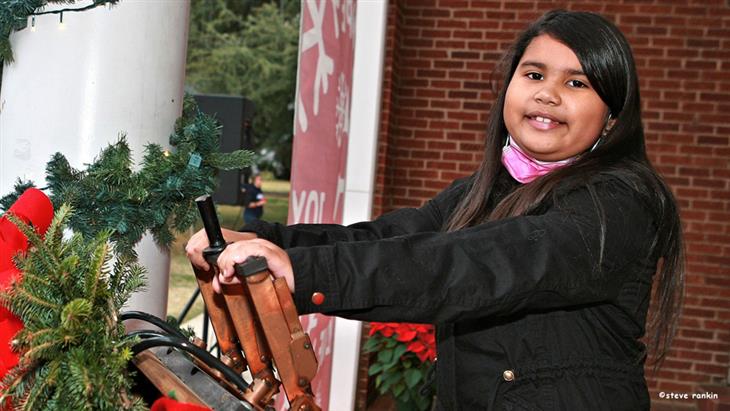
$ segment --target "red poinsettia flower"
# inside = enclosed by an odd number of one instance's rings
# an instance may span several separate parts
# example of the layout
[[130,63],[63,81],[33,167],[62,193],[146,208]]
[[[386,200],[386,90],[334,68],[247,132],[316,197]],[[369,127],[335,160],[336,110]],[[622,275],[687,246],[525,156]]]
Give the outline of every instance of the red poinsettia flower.
[[406,343],[407,351],[414,353],[418,357],[421,362],[430,361],[434,361],[436,357],[435,336],[435,331],[432,325],[403,323],[381,323],[373,322],[370,327],[369,336],[379,334],[387,338],[395,338],[398,342]]
[[416,328],[407,324],[400,324],[397,330],[397,335],[396,339],[401,342],[408,342],[413,340],[417,337],[418,333],[414,328]]

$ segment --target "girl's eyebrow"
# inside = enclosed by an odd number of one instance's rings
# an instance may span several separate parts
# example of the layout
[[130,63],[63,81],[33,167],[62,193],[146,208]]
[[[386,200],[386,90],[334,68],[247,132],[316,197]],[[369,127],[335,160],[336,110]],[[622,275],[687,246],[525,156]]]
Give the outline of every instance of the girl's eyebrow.
[[[526,60],[521,63],[519,67],[527,66],[531,66],[539,69],[544,71],[547,70],[547,65],[541,62],[537,61]],[[571,75],[575,75],[586,76],[586,74],[580,69],[567,68],[563,70],[566,74]]]

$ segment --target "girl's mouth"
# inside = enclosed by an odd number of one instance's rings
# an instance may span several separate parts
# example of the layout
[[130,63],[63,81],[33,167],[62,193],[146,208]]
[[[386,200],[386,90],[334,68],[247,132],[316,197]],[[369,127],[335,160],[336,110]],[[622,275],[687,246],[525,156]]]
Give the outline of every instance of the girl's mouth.
[[528,123],[533,127],[540,130],[550,130],[566,123],[564,123],[550,117],[541,115],[529,115],[525,117],[528,119]]

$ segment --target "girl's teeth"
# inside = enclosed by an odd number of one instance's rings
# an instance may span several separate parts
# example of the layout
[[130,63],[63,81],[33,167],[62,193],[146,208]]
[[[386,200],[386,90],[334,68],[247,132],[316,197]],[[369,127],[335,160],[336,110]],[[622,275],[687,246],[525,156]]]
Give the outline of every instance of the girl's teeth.
[[535,119],[536,120],[540,122],[542,122],[548,124],[552,122],[550,119],[538,116],[536,116]]

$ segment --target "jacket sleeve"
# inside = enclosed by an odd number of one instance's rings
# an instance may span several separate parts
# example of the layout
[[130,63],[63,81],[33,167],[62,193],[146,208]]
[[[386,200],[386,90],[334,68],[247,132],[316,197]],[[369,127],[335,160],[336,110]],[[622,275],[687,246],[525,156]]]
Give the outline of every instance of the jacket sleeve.
[[371,222],[362,222],[346,226],[331,224],[298,224],[289,226],[261,221],[254,221],[248,224],[242,231],[254,232],[260,237],[268,240],[283,248],[304,247],[323,245],[330,245],[341,242],[363,241],[383,239],[411,233],[435,231],[439,231],[467,185],[467,177],[456,181],[432,199],[419,208],[404,208],[383,215]]
[[[526,310],[547,309],[608,301],[616,297],[628,273],[626,267],[649,258],[655,231],[650,213],[634,189],[616,180],[594,184],[594,197],[586,187],[566,194],[542,214],[507,218],[452,232],[423,232],[392,237],[380,240],[364,240],[288,250],[295,273],[295,301],[301,313],[318,312],[369,321],[397,321],[437,323],[494,315],[507,315]],[[317,307],[310,300],[314,291],[325,294],[325,301]],[[601,213],[605,224],[601,224]]]

